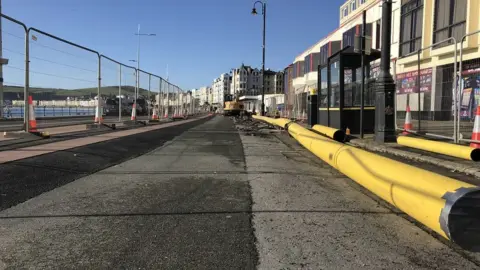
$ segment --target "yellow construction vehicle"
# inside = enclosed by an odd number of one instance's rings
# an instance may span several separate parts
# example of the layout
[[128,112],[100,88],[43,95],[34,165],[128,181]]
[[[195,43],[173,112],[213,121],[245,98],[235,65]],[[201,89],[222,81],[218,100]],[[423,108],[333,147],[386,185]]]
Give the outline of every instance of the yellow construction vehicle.
[[223,114],[226,116],[238,116],[242,114],[243,111],[244,113],[244,106],[243,102],[235,100],[232,101],[227,101],[226,100]]
[[234,97],[230,95],[225,97],[225,103],[223,111],[223,115],[226,116],[239,116],[243,114],[244,112],[244,104],[243,102],[238,100],[238,97]]

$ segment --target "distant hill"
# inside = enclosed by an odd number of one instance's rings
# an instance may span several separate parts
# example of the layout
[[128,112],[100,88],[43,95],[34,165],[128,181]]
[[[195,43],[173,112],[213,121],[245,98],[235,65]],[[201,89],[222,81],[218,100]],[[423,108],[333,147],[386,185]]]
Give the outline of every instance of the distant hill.
[[[85,88],[69,90],[67,89],[39,88],[34,87],[30,87],[29,91],[35,100],[64,100],[68,97],[75,97],[81,99],[89,99],[95,97],[97,94],[97,88]],[[4,100],[23,100],[24,87],[4,85]],[[105,86],[100,88],[100,95],[103,97],[116,96],[119,92],[119,86]],[[131,86],[122,86],[121,94],[126,95],[133,96],[135,88]],[[139,95],[147,96],[149,91],[140,87]]]

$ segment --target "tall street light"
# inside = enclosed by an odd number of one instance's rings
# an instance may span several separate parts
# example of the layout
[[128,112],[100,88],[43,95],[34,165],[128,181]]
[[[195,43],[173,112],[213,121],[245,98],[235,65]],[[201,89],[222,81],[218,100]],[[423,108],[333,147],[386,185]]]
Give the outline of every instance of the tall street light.
[[382,31],[381,35],[382,39],[382,43],[380,70],[376,85],[375,122],[375,141],[380,143],[389,142],[393,142],[396,140],[394,119],[395,83],[390,72],[391,53],[391,40],[392,8],[392,0],[383,0],[382,7]]
[[137,53],[137,60],[129,60],[137,63],[137,74],[136,91],[134,99],[134,104],[136,104],[137,97],[139,92],[140,78],[140,36],[156,36],[156,34],[150,33],[146,34],[140,33],[140,24],[138,24],[138,30],[136,34],[134,34],[138,36]]
[[263,25],[263,36],[262,55],[262,92],[261,111],[261,115],[264,116],[265,114],[265,106],[264,102],[265,92],[265,46],[266,26],[266,2],[262,1],[256,1],[253,6],[252,12],[252,15],[256,15],[258,14],[255,7],[257,3],[262,5]]

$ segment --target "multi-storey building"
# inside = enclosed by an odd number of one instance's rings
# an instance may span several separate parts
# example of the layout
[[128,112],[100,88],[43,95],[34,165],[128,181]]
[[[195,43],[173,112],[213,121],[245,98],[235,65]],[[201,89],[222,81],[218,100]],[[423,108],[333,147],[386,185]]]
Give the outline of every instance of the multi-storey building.
[[279,71],[275,73],[274,84],[275,89],[274,90],[274,94],[283,94],[284,92],[284,71]]
[[[417,1],[403,1],[398,15],[400,22],[398,55],[397,66],[397,108],[405,108],[408,104],[412,110],[417,110],[419,103],[422,117],[429,120],[452,120],[453,114],[452,110],[455,98],[458,97],[457,104],[461,109],[460,116],[466,120],[473,120],[475,108],[480,104],[479,88],[480,74],[480,34],[470,34],[480,31],[479,13],[480,9],[480,0],[429,0]],[[420,94],[417,90],[417,79],[418,60],[420,60]],[[460,59],[462,61],[462,74],[458,71]],[[460,78],[458,88],[454,84],[455,78]],[[457,48],[458,57],[455,61],[455,48]],[[457,88],[459,94],[455,95],[453,89]],[[462,48],[462,59],[458,56]],[[458,69],[455,75],[455,65]]]
[[287,112],[286,116],[291,116],[291,114],[290,114],[293,109],[295,94],[295,90],[293,86],[293,64],[290,65],[284,69],[284,84],[285,104],[285,109]]
[[224,73],[214,80],[212,86],[212,93],[213,97],[212,104],[220,107],[224,107],[223,106],[225,99],[225,95],[231,94],[230,93],[230,88],[232,80],[232,75],[231,77],[229,73]]
[[231,73],[232,79],[230,89],[230,95],[237,95],[241,96],[241,95],[258,93],[261,88],[262,84],[262,76],[261,71],[256,68],[252,68],[243,64],[238,68],[232,69]]
[[211,97],[210,99],[211,91],[211,87],[207,86],[204,86],[199,88],[198,93],[199,105],[202,106],[207,104],[211,105]]
[[[266,70],[265,71],[265,94],[270,94],[275,92],[276,90],[276,72],[275,72],[268,69]],[[261,94],[262,90],[261,83],[260,85],[260,89],[259,93]]]
[[[472,120],[475,108],[480,104],[480,43],[480,20],[478,14],[480,10],[480,0],[400,0],[393,2],[392,8],[391,49],[391,72],[396,82],[396,106],[397,118],[403,119],[407,106],[412,110],[414,118],[420,118],[427,121],[453,121],[453,108],[460,107],[460,117]],[[306,108],[307,91],[318,88],[319,106],[339,107],[338,102],[329,89],[327,80],[318,81],[318,77],[328,78],[327,60],[334,57],[350,46],[354,46],[355,36],[362,34],[362,13],[366,11],[366,33],[371,39],[371,48],[381,51],[382,0],[348,0],[339,8],[340,16],[339,27],[295,58],[291,72],[293,79],[292,87],[296,94],[294,105],[299,111]],[[366,75],[369,81],[374,82],[379,70],[379,59],[368,63]],[[353,86],[349,90],[350,100],[344,100],[343,107],[358,105],[359,89]],[[345,85],[358,83],[358,81],[349,82],[352,78],[361,79],[361,71],[351,70],[342,75]],[[367,88],[365,104],[367,109],[374,110],[375,100],[374,88]],[[331,66],[332,70],[337,70],[339,66]],[[337,83],[332,76],[332,85]],[[460,48],[463,52],[460,59]],[[318,67],[322,68],[318,75]],[[462,66],[462,73],[458,72]]]
[[[299,112],[306,110],[307,98],[307,93],[313,90],[318,90],[320,99],[325,98],[326,102],[327,86],[326,82],[322,83],[318,86],[318,67],[327,63],[328,58],[344,48],[354,45],[354,39],[355,35],[360,34],[362,29],[362,13],[366,9],[367,17],[367,23],[366,30],[367,36],[371,36],[373,49],[380,49],[381,0],[350,0],[345,2],[340,8],[340,20],[339,27],[333,31],[295,58],[292,68],[292,74],[293,81],[292,86],[295,93],[294,108]],[[399,19],[395,14],[399,13],[400,1],[396,1],[393,5],[393,25],[392,29],[398,29]],[[392,38],[392,52],[398,51],[398,38]],[[397,30],[392,31],[392,37],[398,36]]]

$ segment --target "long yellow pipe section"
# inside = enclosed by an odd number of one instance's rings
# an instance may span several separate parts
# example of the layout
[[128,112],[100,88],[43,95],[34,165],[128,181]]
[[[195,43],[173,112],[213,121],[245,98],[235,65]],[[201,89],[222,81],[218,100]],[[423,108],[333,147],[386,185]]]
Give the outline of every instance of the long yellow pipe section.
[[459,158],[463,159],[476,161],[480,161],[480,149],[473,148],[466,146],[452,144],[443,142],[433,141],[422,139],[404,136],[397,137],[397,143],[401,145],[409,147],[423,150],[441,154]]
[[469,250],[480,250],[480,189],[476,186],[393,160],[359,149],[346,145],[316,134],[289,120],[281,122],[276,119],[255,117],[256,119],[268,122],[275,125],[275,123],[285,124],[282,128],[287,128],[289,133],[299,142],[318,157],[356,182],[444,237]]

